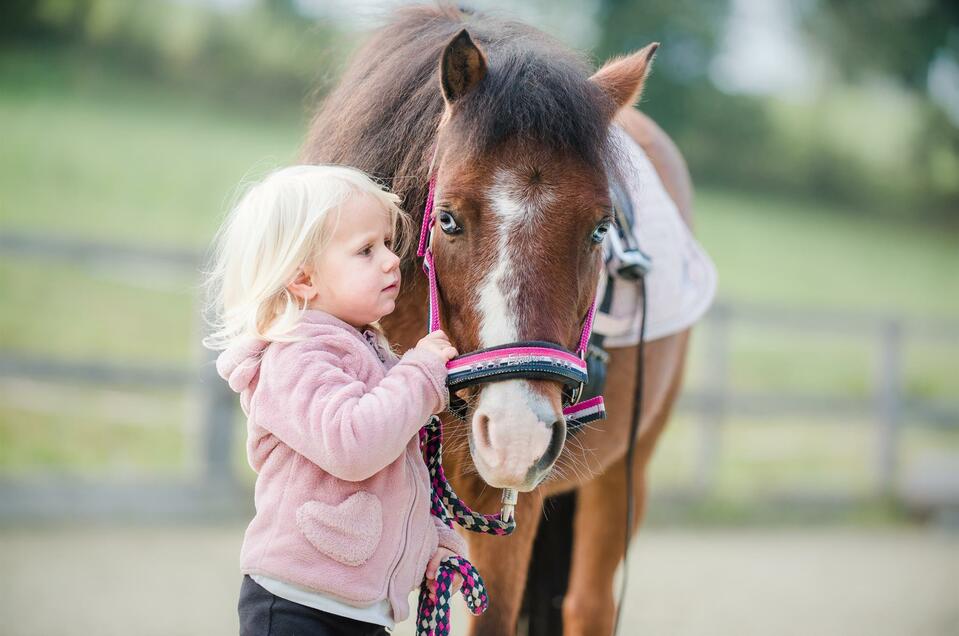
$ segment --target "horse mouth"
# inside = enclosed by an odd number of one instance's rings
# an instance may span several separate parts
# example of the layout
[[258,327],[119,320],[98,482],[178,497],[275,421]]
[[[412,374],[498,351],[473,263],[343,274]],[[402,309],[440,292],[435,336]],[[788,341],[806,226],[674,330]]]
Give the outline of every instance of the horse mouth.
[[521,379],[488,385],[476,401],[470,417],[468,440],[473,463],[480,477],[489,485],[496,488],[508,488],[522,492],[531,491],[547,477],[563,448],[566,436],[565,419],[557,414],[551,400],[540,394],[528,390],[528,383]]

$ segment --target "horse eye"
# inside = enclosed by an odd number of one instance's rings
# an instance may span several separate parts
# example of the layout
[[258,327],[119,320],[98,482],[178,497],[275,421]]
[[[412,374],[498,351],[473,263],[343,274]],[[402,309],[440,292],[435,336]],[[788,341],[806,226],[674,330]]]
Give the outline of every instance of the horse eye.
[[609,221],[603,221],[595,228],[591,236],[591,240],[595,243],[602,243],[609,229],[610,225]]
[[450,235],[459,233],[461,229],[454,218],[449,212],[441,211],[438,217],[440,227],[444,233]]

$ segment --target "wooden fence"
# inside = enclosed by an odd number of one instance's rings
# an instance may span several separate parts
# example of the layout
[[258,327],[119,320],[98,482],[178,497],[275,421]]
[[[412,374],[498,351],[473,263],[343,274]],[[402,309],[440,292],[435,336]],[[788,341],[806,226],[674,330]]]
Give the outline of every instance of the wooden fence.
[[[852,312],[797,310],[719,302],[711,309],[696,337],[704,339],[705,383],[684,393],[678,408],[696,415],[699,442],[695,468],[688,491],[707,495],[715,482],[723,447],[722,434],[728,420],[738,416],[774,416],[793,413],[812,418],[841,415],[872,417],[876,437],[875,495],[895,496],[904,421],[934,426],[959,427],[959,402],[941,403],[908,399],[904,389],[903,357],[907,341],[922,339],[954,345],[959,343],[959,326],[943,322],[906,320],[896,317]],[[124,365],[96,361],[74,362],[0,350],[0,375],[103,386],[179,388],[192,391],[199,401],[202,420],[202,470],[177,480],[96,481],[55,477],[0,480],[0,516],[1,520],[125,517],[142,519],[207,518],[248,513],[251,507],[249,491],[238,482],[233,462],[234,436],[240,428],[235,421],[236,397],[215,373],[213,352],[204,352],[202,365],[191,369],[143,365]],[[773,328],[788,333],[840,335],[871,340],[879,352],[871,397],[861,398],[789,393],[744,393],[729,386],[731,362],[731,330],[740,325]],[[178,269],[195,275],[201,254],[184,250],[145,250],[100,243],[9,234],[0,236],[0,253],[26,260],[40,256],[44,261],[59,260],[80,266],[125,263]]]
[[[909,342],[924,341],[959,348],[959,326],[944,321],[904,319],[900,317],[849,311],[807,310],[718,302],[705,318],[705,330],[697,330],[696,338],[706,336],[706,370],[704,387],[683,394],[679,405],[699,412],[700,440],[695,480],[696,489],[708,492],[715,481],[721,448],[720,436],[726,421],[733,416],[772,417],[785,414],[800,415],[810,418],[863,417],[873,420],[876,442],[874,493],[880,496],[895,496],[897,480],[900,475],[901,435],[906,421],[918,426],[959,427],[959,401],[943,402],[908,397],[905,388],[904,353]],[[731,365],[731,332],[734,326],[781,330],[785,338],[792,334],[834,335],[869,342],[877,353],[871,393],[867,398],[794,393],[763,393],[732,390],[728,384]]]

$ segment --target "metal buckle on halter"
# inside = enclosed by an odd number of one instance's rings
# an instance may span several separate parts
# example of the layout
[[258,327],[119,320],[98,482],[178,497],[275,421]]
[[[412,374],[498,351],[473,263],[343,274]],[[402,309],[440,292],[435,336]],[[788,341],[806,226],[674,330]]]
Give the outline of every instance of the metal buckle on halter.
[[579,401],[584,391],[586,383],[581,381],[575,388],[571,390],[568,394],[564,391],[564,407],[571,406]]
[[[585,389],[588,379],[588,370],[587,373],[587,377],[567,393],[566,387],[564,387],[563,395],[564,399],[564,408],[569,407],[579,402]],[[583,351],[580,356],[585,364],[586,358],[586,351]]]
[[609,249],[607,260],[608,266],[616,277],[626,280],[637,281],[648,273],[652,267],[652,259],[638,248],[625,244],[624,238],[621,234],[621,229],[607,234]]
[[615,276],[624,280],[636,281],[650,271],[652,264],[651,258],[643,252],[637,242],[633,229],[635,217],[631,199],[623,188],[616,180],[610,178],[610,195],[613,205],[613,213],[616,221],[614,231],[607,235],[607,241],[604,247],[608,268]]

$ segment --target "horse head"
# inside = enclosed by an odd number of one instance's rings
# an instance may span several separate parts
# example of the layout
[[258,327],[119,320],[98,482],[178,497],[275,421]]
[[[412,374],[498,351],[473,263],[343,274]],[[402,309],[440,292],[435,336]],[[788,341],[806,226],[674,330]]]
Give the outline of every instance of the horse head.
[[[461,353],[518,342],[545,341],[575,352],[593,302],[601,269],[603,236],[613,221],[607,176],[611,168],[608,127],[618,109],[632,105],[637,100],[657,44],[608,63],[591,76],[577,57],[548,55],[554,45],[486,39],[490,47],[481,47],[465,28],[448,42],[439,59],[439,87],[445,104],[436,140],[433,173],[435,179],[432,248],[439,298],[440,321]],[[473,386],[460,392],[466,401],[470,451],[479,475],[491,486],[529,492],[549,474],[565,443],[567,429],[563,414],[563,385],[556,380],[517,378]]]

